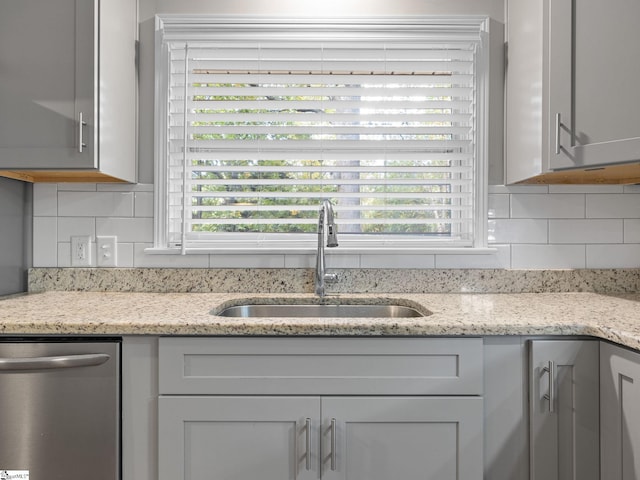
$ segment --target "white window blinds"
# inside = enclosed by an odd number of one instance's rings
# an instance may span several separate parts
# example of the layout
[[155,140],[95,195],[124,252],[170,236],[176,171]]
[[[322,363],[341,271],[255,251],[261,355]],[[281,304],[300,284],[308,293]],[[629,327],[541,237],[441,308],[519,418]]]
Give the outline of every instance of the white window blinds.
[[167,203],[165,240],[168,247],[220,247],[301,246],[314,243],[319,204],[326,197],[334,202],[341,243],[365,246],[412,242],[416,245],[472,246],[475,227],[477,186],[477,62],[480,36],[433,32],[420,35],[391,35],[380,32],[363,41],[338,35],[299,35],[293,40],[265,34],[265,38],[229,39],[217,34],[214,38],[167,39],[164,43],[167,73],[165,142]]

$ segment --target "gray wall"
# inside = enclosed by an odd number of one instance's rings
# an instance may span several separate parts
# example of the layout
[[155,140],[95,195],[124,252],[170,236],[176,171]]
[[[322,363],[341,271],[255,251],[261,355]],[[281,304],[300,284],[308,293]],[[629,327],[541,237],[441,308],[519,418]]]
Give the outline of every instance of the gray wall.
[[[153,157],[154,64],[154,15],[170,13],[176,14],[263,15],[274,15],[300,17],[326,17],[404,15],[485,15],[503,23],[505,19],[505,0],[315,0],[236,0],[232,1],[210,0],[139,0],[140,40],[140,72],[139,179],[139,183],[153,183]],[[502,183],[501,127],[499,134],[492,142],[498,142],[496,158],[490,159],[492,183]],[[500,104],[496,110],[500,120],[502,114],[502,108]],[[499,94],[502,98],[501,85],[498,85]],[[495,117],[490,123],[494,124]]]
[[22,292],[26,291],[26,270],[30,264],[31,248],[31,223],[32,219],[31,196],[32,185],[21,182],[0,177],[0,295]]

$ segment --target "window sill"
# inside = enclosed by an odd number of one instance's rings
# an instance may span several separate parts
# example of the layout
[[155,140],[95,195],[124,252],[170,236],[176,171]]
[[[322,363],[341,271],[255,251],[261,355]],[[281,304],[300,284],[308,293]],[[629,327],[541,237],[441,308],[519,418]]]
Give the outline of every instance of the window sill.
[[[350,247],[326,248],[324,253],[328,256],[341,255],[408,255],[412,254],[419,255],[488,255],[495,254],[499,249],[492,247],[475,248],[467,247],[408,247],[404,248],[366,247],[360,248]],[[223,247],[219,248],[189,248],[185,250],[186,255],[304,255],[315,255],[317,249],[308,247],[290,248],[236,248]],[[144,250],[145,254],[156,255],[182,255],[181,248],[159,248],[151,247]]]

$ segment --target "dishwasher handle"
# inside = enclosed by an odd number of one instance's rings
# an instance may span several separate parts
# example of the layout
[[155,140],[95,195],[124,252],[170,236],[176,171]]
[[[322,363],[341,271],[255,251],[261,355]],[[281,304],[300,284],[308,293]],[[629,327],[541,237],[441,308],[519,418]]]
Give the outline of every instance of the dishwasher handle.
[[111,358],[110,355],[103,353],[95,354],[65,355],[57,356],[35,357],[11,358],[0,358],[0,371],[15,371],[32,370],[51,369],[74,368],[90,366],[97,366],[105,363]]

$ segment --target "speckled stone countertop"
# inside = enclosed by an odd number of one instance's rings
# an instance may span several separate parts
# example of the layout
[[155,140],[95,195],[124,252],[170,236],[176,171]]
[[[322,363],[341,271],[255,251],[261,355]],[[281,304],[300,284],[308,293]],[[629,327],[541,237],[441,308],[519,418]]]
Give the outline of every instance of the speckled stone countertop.
[[377,336],[428,335],[584,335],[605,339],[640,350],[640,294],[552,293],[492,294],[369,294],[330,296],[324,298],[323,303],[394,303],[412,307],[429,314],[422,317],[393,319],[375,318],[256,318],[247,319],[217,316],[216,313],[229,306],[248,303],[318,303],[320,299],[310,294],[151,293],[95,292],[47,292],[0,299],[0,335],[317,335]]
[[[340,281],[330,286],[330,293],[337,294],[393,293],[400,294],[427,293],[535,293],[566,292],[631,293],[640,292],[640,269],[517,270],[489,269],[330,269],[340,277]],[[252,293],[256,292],[276,294],[299,293],[310,293],[314,291],[314,270],[309,268],[243,268],[207,269],[130,268],[36,268],[29,271],[29,292],[60,291],[149,292],[218,292]]]

